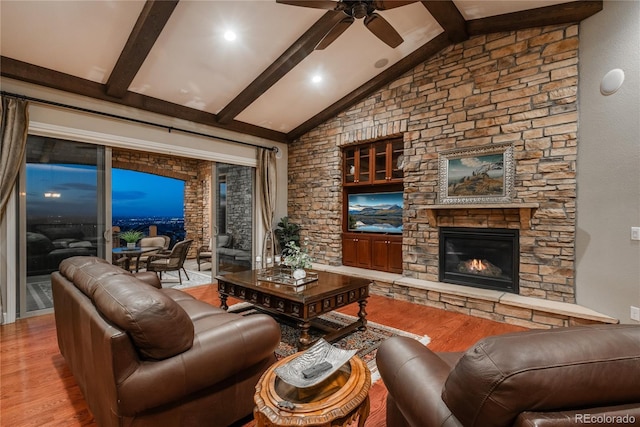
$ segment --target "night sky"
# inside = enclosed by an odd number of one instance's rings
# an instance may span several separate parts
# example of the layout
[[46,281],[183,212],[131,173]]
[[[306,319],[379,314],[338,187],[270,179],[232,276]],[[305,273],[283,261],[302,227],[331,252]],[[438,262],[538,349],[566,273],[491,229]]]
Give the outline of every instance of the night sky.
[[[27,164],[27,203],[28,215],[33,217],[70,216],[95,216],[97,211],[96,194],[96,185],[97,179],[96,168],[91,166],[51,164]],[[184,181],[128,170],[112,169],[112,217],[183,217]],[[47,193],[55,197],[44,197]]]

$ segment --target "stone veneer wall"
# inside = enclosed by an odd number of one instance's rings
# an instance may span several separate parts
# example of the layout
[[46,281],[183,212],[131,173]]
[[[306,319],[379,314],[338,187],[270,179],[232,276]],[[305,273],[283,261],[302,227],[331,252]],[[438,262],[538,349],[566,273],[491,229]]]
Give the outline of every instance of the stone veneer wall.
[[253,197],[254,193],[253,188],[253,168],[245,166],[229,165],[225,165],[225,172],[227,176],[227,202],[226,207],[227,233],[231,234],[233,248],[245,250],[251,252],[252,248],[253,224]]
[[[438,281],[438,229],[427,222],[425,208],[437,203],[438,179],[438,154],[445,150],[483,147],[501,144],[513,144],[515,166],[514,203],[537,203],[539,207],[532,218],[530,228],[520,229],[520,295],[575,303],[575,219],[577,135],[578,25],[561,25],[473,37],[469,40],[449,47],[360,103],[314,129],[292,144],[289,149],[289,217],[302,226],[302,235],[312,242],[311,251],[318,261],[331,265],[341,265],[342,195],[342,147],[348,144],[370,141],[384,137],[402,135],[405,145],[403,262],[404,276],[433,281]],[[511,209],[441,211],[440,223],[474,227],[520,227],[518,211]]]
[[183,180],[185,184],[184,205],[184,222],[186,233],[186,238],[194,240],[189,252],[188,258],[194,258],[199,245],[208,241],[208,229],[205,229],[209,219],[204,213],[209,212],[208,205],[210,201],[208,196],[209,192],[208,185],[210,181],[211,163],[206,161],[169,156],[146,152],[113,148],[112,153],[112,167],[148,173]]

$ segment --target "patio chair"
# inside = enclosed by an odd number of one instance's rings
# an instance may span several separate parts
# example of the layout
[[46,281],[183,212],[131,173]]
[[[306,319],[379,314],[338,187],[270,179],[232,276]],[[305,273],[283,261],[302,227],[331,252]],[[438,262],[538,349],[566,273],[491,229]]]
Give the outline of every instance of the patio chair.
[[210,239],[208,245],[203,245],[199,247],[197,253],[196,257],[196,261],[198,266],[198,271],[200,271],[202,262],[212,262],[212,249],[213,245],[212,243],[212,239]]
[[153,255],[160,254],[167,254],[171,252],[168,250],[171,240],[170,236],[161,235],[150,237],[145,237],[140,240],[139,244],[141,248],[150,247],[156,247],[161,248],[156,251],[152,252],[148,252],[141,255],[138,260],[138,265],[143,267],[146,266],[148,258]]
[[188,239],[177,243],[168,254],[161,253],[150,256],[147,260],[147,271],[152,271],[157,272],[161,281],[162,279],[162,272],[173,271],[178,271],[178,274],[180,283],[182,285],[181,270],[185,272],[187,280],[191,280],[190,279],[184,265],[189,249],[193,241],[192,239]]

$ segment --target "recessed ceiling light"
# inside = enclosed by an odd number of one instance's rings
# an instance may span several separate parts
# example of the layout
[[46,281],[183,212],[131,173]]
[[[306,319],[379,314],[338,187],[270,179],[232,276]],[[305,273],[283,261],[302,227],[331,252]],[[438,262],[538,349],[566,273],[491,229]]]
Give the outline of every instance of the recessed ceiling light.
[[224,34],[224,36],[225,40],[230,41],[234,41],[237,37],[236,33],[235,32],[231,30],[227,30]]
[[322,76],[320,75],[314,75],[312,78],[312,82],[314,83],[318,83],[322,81]]

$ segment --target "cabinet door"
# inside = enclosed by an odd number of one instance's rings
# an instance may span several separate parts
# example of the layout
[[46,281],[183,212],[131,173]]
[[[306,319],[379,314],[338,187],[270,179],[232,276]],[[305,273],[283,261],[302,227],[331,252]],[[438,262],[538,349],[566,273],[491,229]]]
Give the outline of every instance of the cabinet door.
[[371,150],[369,146],[365,146],[357,149],[357,155],[358,159],[356,166],[357,174],[355,182],[360,184],[364,183],[371,182],[372,178],[371,173]]
[[372,239],[372,259],[371,264],[374,269],[386,271],[388,266],[388,239],[384,238],[376,238]]
[[355,147],[351,147],[344,150],[344,184],[352,184],[356,182],[356,172],[357,168],[356,161],[356,154],[357,150]]
[[342,248],[343,252],[343,257],[342,261],[343,265],[350,266],[357,266],[357,250],[356,239],[349,237],[343,237],[343,244]]
[[388,271],[394,273],[402,273],[403,269],[402,244],[402,239],[397,239],[390,240],[390,242],[388,245]]
[[403,179],[403,171],[405,163],[404,150],[404,142],[401,140],[394,140],[389,143],[389,157],[388,155],[389,163],[389,176],[391,181]]
[[388,143],[385,141],[373,143],[374,172],[374,182],[386,182],[389,180],[388,157]]
[[370,238],[364,238],[360,237],[356,239],[357,255],[357,259],[356,266],[363,268],[371,268],[371,242]]

